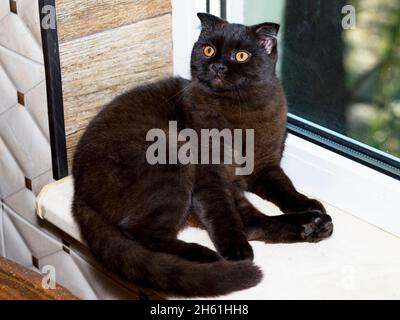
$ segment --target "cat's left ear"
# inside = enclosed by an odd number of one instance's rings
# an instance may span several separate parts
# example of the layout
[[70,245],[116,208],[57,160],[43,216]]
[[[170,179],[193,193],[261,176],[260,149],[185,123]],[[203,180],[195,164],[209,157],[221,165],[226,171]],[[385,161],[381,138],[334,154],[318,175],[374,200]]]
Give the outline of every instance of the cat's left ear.
[[277,44],[277,37],[280,26],[279,24],[267,22],[250,27],[252,31],[253,31],[257,38],[259,45],[263,47],[267,53],[267,54],[271,54],[276,48]]
[[206,13],[198,13],[197,15],[201,22],[203,31],[204,30],[213,30],[221,26],[222,25],[227,23],[226,21],[220,18],[210,14]]

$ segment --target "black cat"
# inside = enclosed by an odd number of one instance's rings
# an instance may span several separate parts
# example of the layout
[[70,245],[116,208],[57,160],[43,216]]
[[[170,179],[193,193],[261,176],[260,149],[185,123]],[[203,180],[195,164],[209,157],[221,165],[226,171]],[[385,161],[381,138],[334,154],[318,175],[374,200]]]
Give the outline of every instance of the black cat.
[[[330,236],[334,227],[321,203],[297,192],[280,166],[286,132],[286,102],[284,92],[275,75],[278,24],[266,23],[250,27],[232,24],[208,14],[199,14],[202,24],[201,34],[193,49],[191,65],[192,80],[170,79],[134,89],[116,98],[95,117],[80,140],[74,157],[73,172],[75,183],[73,212],[82,234],[92,252],[106,267],[136,284],[175,294],[189,296],[208,296],[224,294],[256,285],[263,275],[252,262],[253,252],[248,240],[261,240],[269,243],[306,241],[315,242]],[[153,128],[168,130],[169,121],[177,121],[179,129],[190,128],[197,130],[204,128],[254,129],[254,172],[247,176],[236,175],[234,169],[238,165],[208,164],[162,164],[150,165],[146,159],[146,133]],[[197,225],[206,228],[219,253],[194,243],[187,243],[177,239],[177,233],[190,221],[197,220]],[[286,214],[273,217],[263,215],[252,206],[244,196],[246,189],[274,202]]]

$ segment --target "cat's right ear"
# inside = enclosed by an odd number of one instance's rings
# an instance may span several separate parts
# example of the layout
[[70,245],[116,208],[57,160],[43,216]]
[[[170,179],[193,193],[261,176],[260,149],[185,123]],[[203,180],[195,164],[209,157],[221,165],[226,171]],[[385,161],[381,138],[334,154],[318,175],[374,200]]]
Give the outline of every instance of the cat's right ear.
[[278,32],[280,27],[279,24],[267,22],[266,23],[262,23],[251,27],[249,28],[253,31],[257,38],[257,40],[260,46],[264,48],[268,55],[270,55],[275,49],[276,51],[277,42],[277,38]]
[[215,29],[215,28],[227,23],[226,21],[220,18],[210,14],[206,13],[198,13],[197,15],[201,22],[202,28],[204,30],[211,30]]

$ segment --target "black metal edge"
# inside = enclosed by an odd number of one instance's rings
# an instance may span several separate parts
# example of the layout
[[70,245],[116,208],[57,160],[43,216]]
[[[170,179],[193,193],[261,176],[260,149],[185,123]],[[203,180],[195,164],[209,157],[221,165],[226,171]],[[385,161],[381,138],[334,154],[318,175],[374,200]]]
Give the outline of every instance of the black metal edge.
[[287,127],[289,132],[304,139],[348,158],[387,175],[400,181],[400,161],[391,158],[371,149],[343,138],[339,136],[323,130],[304,121],[295,118],[289,114]]
[[[66,144],[66,136],[64,120],[63,98],[60,62],[57,29],[44,29],[41,24],[41,33],[44,59],[47,91],[48,113],[52,162],[53,178],[58,180],[68,175],[67,149]],[[55,0],[38,0],[39,8],[40,24],[48,12],[42,13],[42,7],[49,5],[55,7]]]
[[227,19],[227,1],[225,0],[221,0],[221,18],[225,20]]
[[210,0],[206,0],[206,12],[209,13],[210,13]]

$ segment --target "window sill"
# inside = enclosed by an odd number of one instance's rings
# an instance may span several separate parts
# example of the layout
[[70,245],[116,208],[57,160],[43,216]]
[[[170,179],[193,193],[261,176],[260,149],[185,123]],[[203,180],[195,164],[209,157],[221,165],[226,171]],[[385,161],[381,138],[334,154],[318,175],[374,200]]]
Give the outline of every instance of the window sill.
[[[251,242],[255,258],[255,263],[262,268],[264,277],[261,283],[255,287],[217,298],[240,300],[260,299],[264,300],[277,299],[400,299],[400,253],[398,249],[400,245],[400,239],[386,232],[332,206],[325,204],[328,212],[332,217],[335,226],[333,235],[328,239],[318,243],[274,244],[266,244],[256,241]],[[192,228],[188,228],[181,233],[179,238],[186,241],[197,242],[208,247],[214,248],[205,231]],[[280,213],[276,207],[254,195],[248,195],[255,206],[263,212],[270,215]]]
[[[298,189],[323,201],[335,225],[334,235],[329,239],[318,243],[279,244],[269,245],[259,242],[251,242],[255,255],[255,263],[262,268],[264,275],[262,283],[253,288],[220,297],[224,299],[389,299],[400,298],[400,253],[397,249],[400,245],[400,224],[394,207],[400,198],[398,181],[381,174],[295,136],[289,135],[283,162],[283,167],[294,182]],[[82,243],[78,228],[71,215],[71,206],[73,191],[73,182],[71,176],[44,187],[38,198],[38,212],[41,217],[59,228],[73,238]],[[205,231],[188,227],[180,234],[179,239],[199,243],[212,248],[212,244]],[[252,194],[248,194],[249,198],[259,210],[269,215],[281,213],[276,207]]]

